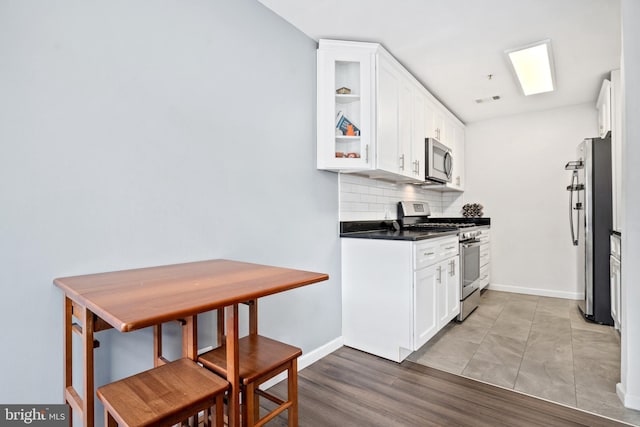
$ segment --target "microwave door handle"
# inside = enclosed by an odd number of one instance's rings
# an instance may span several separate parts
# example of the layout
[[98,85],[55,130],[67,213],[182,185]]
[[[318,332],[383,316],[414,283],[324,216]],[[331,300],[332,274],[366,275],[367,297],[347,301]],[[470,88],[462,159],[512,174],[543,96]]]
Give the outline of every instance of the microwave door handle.
[[445,154],[444,159],[444,170],[446,175],[448,179],[450,179],[452,174],[452,166],[453,160],[452,162],[452,157],[449,151],[448,150]]

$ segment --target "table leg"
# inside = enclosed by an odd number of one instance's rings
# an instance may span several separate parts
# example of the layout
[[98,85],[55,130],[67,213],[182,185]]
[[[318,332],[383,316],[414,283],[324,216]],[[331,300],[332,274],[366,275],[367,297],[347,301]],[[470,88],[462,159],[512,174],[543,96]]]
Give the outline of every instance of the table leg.
[[65,400],[71,407],[70,415],[72,416],[74,406],[78,405],[77,401],[74,401],[72,396],[73,392],[73,365],[72,342],[72,338],[73,332],[72,328],[73,320],[72,318],[73,314],[72,302],[69,298],[65,297],[64,306],[64,386],[64,392]]
[[83,399],[83,421],[85,427],[93,427],[94,423],[94,315],[89,309],[85,308],[83,310],[84,323],[82,329],[83,365],[84,378]]
[[163,364],[161,362],[163,355],[162,351],[163,347],[163,343],[162,324],[158,324],[153,326],[154,348],[153,353],[153,357],[154,367],[158,367]]
[[240,423],[240,383],[239,374],[238,325],[238,304],[225,307],[226,327],[226,346],[227,376],[227,380],[231,385],[231,389],[229,394],[228,409],[228,423],[229,427],[239,427]]
[[249,306],[249,333],[252,335],[256,335],[258,332],[258,301],[259,300],[255,299],[250,301]]
[[219,346],[224,345],[225,335],[225,318],[224,309],[218,309],[216,310],[217,318],[217,345]]
[[[71,299],[65,296],[64,309],[64,392],[65,400],[71,407],[70,417],[73,418],[73,410],[81,412],[84,427],[94,427],[94,390],[94,314],[85,307],[73,303]],[[72,334],[74,330],[80,334],[82,342],[83,374],[83,394],[82,399],[73,386],[73,373]],[[73,319],[74,315],[83,323],[82,327],[74,326]]]
[[182,335],[183,345],[183,357],[186,357],[196,361],[197,357],[197,315],[186,317],[184,324],[183,325]]

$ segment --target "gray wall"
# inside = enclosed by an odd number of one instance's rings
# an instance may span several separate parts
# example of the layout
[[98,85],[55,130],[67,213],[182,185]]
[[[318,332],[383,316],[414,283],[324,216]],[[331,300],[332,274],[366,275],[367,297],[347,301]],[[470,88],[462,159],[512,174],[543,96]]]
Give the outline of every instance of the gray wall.
[[[315,43],[255,1],[89,0],[2,0],[0,8],[0,260],[2,338],[0,403],[54,403],[62,401],[62,294],[51,282],[56,277],[212,258],[228,258],[326,272],[332,280],[262,300],[260,323],[262,333],[297,345],[307,353],[341,335],[337,175],[315,170]],[[152,366],[150,329],[128,334],[111,331],[98,334],[103,346],[97,350],[97,384]],[[202,323],[203,346],[212,335],[208,322]],[[178,332],[169,327],[170,338]]]

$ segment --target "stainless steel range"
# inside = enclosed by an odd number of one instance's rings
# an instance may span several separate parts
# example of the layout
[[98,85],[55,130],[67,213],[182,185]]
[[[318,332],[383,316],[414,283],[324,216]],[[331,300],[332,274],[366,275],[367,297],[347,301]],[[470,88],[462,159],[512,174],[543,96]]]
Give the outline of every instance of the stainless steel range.
[[456,320],[462,321],[478,307],[480,298],[479,282],[480,276],[480,237],[483,231],[476,223],[465,219],[464,221],[453,219],[445,221],[440,218],[430,219],[431,214],[429,206],[426,202],[408,201],[403,201],[398,203],[398,219],[401,229],[406,230],[458,230],[460,261],[460,294],[461,304],[460,313]]

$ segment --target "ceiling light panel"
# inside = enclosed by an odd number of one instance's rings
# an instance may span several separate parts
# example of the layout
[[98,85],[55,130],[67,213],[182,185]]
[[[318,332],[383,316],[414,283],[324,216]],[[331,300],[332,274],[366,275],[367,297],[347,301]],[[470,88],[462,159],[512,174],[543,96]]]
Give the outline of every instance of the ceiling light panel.
[[546,40],[535,43],[519,48],[505,51],[514,72],[525,96],[553,91],[555,88],[555,84],[553,60],[550,40]]

